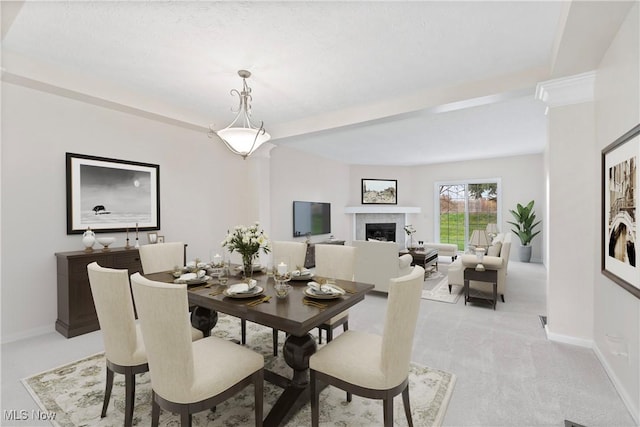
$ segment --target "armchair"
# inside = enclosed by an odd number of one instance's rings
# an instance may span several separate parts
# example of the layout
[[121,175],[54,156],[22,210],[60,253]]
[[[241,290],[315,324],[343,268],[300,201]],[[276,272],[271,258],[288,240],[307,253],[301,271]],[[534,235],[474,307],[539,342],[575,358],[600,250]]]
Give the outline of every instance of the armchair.
[[355,280],[357,281],[374,284],[376,291],[388,293],[389,287],[390,279],[408,275],[412,270],[411,263],[413,259],[410,254],[399,256],[399,248],[398,244],[394,242],[372,241],[361,241],[357,240],[352,242],[352,246],[357,248],[355,264]]
[[[511,233],[505,234],[502,233],[497,235],[493,242],[492,246],[488,248],[487,255],[484,256],[483,263],[485,268],[498,271],[498,277],[497,290],[500,295],[503,303],[505,300],[504,295],[506,291],[506,275],[507,277],[511,240]],[[451,292],[452,285],[464,286],[464,269],[468,267],[474,267],[477,263],[476,255],[465,254],[457,258],[453,263],[449,265],[448,276],[449,292]],[[471,288],[488,289],[489,284],[482,282],[471,281],[469,285]]]

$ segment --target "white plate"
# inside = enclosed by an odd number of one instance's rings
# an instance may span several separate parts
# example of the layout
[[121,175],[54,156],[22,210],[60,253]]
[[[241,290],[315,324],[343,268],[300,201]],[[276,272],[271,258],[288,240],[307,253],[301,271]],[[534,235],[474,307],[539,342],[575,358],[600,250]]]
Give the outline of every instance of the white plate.
[[345,294],[344,293],[340,293],[338,292],[329,294],[325,293],[320,293],[322,294],[317,293],[311,288],[307,288],[304,290],[304,294],[308,297],[316,299],[336,299],[341,297]]
[[248,292],[234,293],[229,292],[229,289],[227,289],[222,293],[226,296],[233,298],[248,298],[256,296],[262,294],[264,290],[261,286],[256,286],[253,288]]
[[206,275],[201,278],[196,278],[187,280],[175,279],[173,283],[180,284],[194,285],[207,283],[211,278],[212,277]]

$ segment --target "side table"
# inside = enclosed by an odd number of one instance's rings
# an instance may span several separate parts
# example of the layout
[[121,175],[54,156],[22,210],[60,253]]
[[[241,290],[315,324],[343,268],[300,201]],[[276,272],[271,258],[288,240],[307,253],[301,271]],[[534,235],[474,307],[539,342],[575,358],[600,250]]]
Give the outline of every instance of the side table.
[[[497,295],[497,270],[492,270],[478,271],[470,267],[464,269],[464,286],[465,306],[468,302],[481,301],[491,302],[494,310],[496,309]],[[469,280],[491,283],[493,286],[492,299],[484,297],[474,296],[469,295]]]

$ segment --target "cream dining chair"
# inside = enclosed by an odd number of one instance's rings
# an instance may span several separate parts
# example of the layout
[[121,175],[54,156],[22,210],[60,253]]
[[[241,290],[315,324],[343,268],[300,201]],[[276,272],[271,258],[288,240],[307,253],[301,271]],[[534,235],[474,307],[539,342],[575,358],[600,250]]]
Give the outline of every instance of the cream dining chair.
[[[131,426],[133,417],[135,394],[135,375],[148,371],[147,357],[140,329],[136,324],[128,273],[127,269],[114,269],[101,267],[96,261],[87,266],[90,285],[96,311],[102,333],[105,350],[106,368],[106,384],[101,418],[105,418],[113,386],[114,372],[125,375],[125,415],[124,426]],[[195,340],[203,337],[202,333],[195,328],[191,328],[191,339]],[[188,324],[186,317],[183,323]]]
[[383,410],[384,426],[389,427],[393,426],[393,399],[397,394],[402,393],[404,407],[409,427],[413,425],[410,406],[408,377],[410,362],[424,276],[424,269],[420,266],[415,266],[410,274],[390,280],[387,308],[382,336],[356,331],[346,331],[312,355],[309,360],[310,376],[312,427],[319,426],[319,394],[323,384],[333,385],[348,392],[367,398],[383,400]]
[[[276,266],[281,262],[283,262],[289,266],[289,270],[302,269],[305,263],[307,249],[307,245],[305,242],[283,241],[272,241],[272,257],[273,265]],[[273,355],[278,356],[278,330],[273,328]],[[246,343],[246,319],[241,319],[241,341],[243,345]]]
[[[336,245],[328,244],[317,244],[315,247],[315,258],[316,262],[315,273],[317,277],[354,281],[356,248],[351,246]],[[326,332],[327,338],[327,342],[331,341],[333,337],[333,330],[342,324],[344,332],[348,330],[348,311],[344,311],[328,320],[328,321],[319,326],[319,343],[322,343],[322,329]]]
[[137,273],[131,276],[131,281],[140,319],[143,337],[147,352],[152,389],[152,426],[158,426],[161,408],[179,414],[182,426],[191,426],[192,414],[212,408],[228,399],[249,385],[254,386],[254,413],[256,426],[262,426],[263,402],[264,359],[260,354],[231,342],[217,337],[208,337],[192,343],[190,339],[189,326],[185,321],[188,311],[187,286],[150,281]]
[[175,266],[185,266],[185,250],[184,243],[180,242],[168,242],[166,243],[149,244],[140,246],[139,251],[142,267],[144,274],[148,274],[173,270]]

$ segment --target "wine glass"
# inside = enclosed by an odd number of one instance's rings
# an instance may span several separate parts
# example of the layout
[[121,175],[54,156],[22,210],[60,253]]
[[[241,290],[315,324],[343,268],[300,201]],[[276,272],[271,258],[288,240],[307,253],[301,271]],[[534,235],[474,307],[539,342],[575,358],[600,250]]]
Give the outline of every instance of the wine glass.
[[228,277],[226,268],[220,268],[217,273],[217,276],[219,284],[224,286],[225,285],[226,285],[228,281]]

